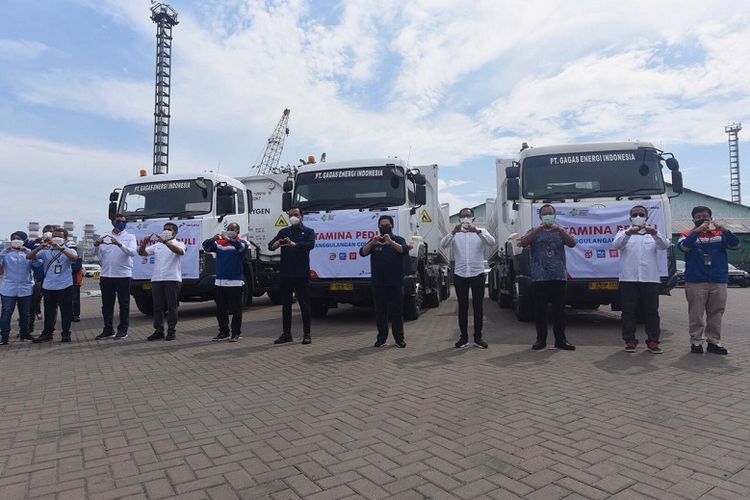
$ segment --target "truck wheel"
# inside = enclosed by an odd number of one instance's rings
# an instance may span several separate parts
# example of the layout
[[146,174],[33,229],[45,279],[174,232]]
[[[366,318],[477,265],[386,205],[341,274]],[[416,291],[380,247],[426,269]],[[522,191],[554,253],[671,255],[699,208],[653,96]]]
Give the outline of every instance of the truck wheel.
[[327,302],[320,300],[310,300],[310,306],[311,316],[314,318],[326,318],[327,314],[329,308]]
[[440,300],[443,301],[447,300],[450,296],[450,285],[448,282],[447,276],[445,282],[446,283],[441,283],[440,288]]
[[534,319],[533,308],[533,304],[530,296],[528,295],[519,294],[516,289],[517,287],[514,282],[513,288],[514,292],[512,298],[513,309],[518,320],[524,322],[530,322]]
[[268,296],[273,304],[275,305],[279,305],[282,303],[281,294],[279,290],[273,290],[267,292]]
[[438,291],[425,295],[425,307],[430,308],[434,308],[439,307],[440,301],[439,293]]
[[496,284],[495,276],[494,272],[490,272],[487,278],[488,295],[491,300],[494,301],[498,300],[498,288]]
[[500,308],[507,309],[511,308],[513,304],[513,300],[511,295],[507,294],[504,294],[499,291],[498,292],[498,303],[500,307]]
[[134,295],[136,306],[141,313],[148,316],[153,316],[153,302],[151,296],[139,294]]
[[251,285],[246,283],[243,287],[242,294],[242,304],[245,306],[251,306],[253,302],[253,296],[252,289]]
[[421,283],[417,282],[415,293],[416,294],[404,297],[404,305],[403,316],[405,320],[410,321],[418,319],[421,312],[424,294]]

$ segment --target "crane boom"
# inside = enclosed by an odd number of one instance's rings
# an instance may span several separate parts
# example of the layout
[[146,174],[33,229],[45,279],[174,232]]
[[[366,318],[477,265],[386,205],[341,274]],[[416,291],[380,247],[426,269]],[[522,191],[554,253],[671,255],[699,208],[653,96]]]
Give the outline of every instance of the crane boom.
[[288,122],[290,113],[290,109],[285,109],[281,117],[272,134],[268,139],[262,158],[258,164],[254,165],[255,175],[262,175],[276,172],[278,167],[285,140],[289,133]]

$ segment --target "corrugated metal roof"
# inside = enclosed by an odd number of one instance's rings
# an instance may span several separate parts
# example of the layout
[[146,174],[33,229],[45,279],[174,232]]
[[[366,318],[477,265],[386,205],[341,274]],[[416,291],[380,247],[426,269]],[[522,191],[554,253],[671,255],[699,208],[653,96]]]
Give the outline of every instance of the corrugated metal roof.
[[[735,233],[750,233],[750,219],[719,219],[720,224],[721,223],[731,231]],[[694,228],[695,226],[692,219],[681,219],[679,220],[673,220],[672,225],[672,234],[678,234]]]

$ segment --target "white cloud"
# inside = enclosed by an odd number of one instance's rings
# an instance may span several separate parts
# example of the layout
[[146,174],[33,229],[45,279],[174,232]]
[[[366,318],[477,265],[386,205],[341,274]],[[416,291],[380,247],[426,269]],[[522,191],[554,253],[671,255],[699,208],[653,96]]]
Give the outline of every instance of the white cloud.
[[43,43],[35,41],[23,40],[0,39],[0,60],[14,60],[23,61],[33,59],[37,57],[49,49],[49,47]]

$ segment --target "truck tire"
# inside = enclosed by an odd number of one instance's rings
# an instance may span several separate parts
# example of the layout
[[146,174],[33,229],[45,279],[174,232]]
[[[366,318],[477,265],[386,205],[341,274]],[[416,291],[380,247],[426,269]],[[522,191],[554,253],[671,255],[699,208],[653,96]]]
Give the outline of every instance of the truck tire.
[[440,300],[443,301],[447,300],[450,296],[450,285],[447,277],[446,276],[445,281],[445,282],[440,284]]
[[247,283],[243,286],[242,295],[242,302],[243,306],[251,306],[253,302],[252,284]]
[[534,318],[533,303],[530,296],[527,294],[520,294],[516,292],[515,282],[512,288],[513,292],[512,299],[512,304],[514,312],[518,320],[522,322],[531,322]]
[[421,313],[424,295],[424,292],[421,283],[417,282],[414,295],[405,296],[404,301],[403,316],[406,321],[412,321],[418,319]]
[[148,316],[153,316],[153,302],[151,296],[141,294],[133,295],[136,305],[136,306],[141,313]]
[[499,291],[496,283],[495,272],[490,272],[487,277],[487,282],[488,294],[489,298],[493,301],[498,301]]
[[326,318],[327,314],[329,308],[328,303],[323,300],[314,299],[310,301],[310,310],[312,318]]
[[498,291],[498,303],[500,307],[500,308],[507,309],[511,308],[513,304],[512,296],[509,294],[504,294]]
[[273,304],[276,305],[280,305],[282,302],[280,290],[269,290],[271,291],[267,291],[268,296]]
[[433,292],[435,293],[426,294],[425,299],[425,307],[430,308],[435,308],[440,306],[440,300],[439,291]]

